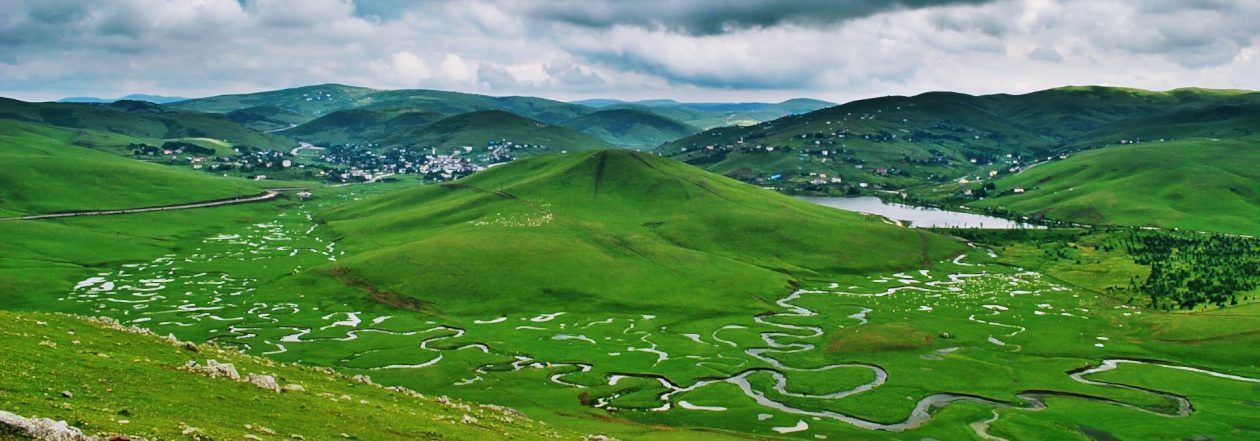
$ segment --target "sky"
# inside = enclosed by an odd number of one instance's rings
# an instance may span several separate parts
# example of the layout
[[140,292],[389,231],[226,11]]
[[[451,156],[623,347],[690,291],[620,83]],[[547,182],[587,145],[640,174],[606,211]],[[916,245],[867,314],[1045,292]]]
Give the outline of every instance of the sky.
[[777,101],[801,96],[841,102],[870,97],[947,90],[968,93],[1024,93],[1058,86],[1094,84],[1163,90],[1181,87],[1260,89],[1260,0],[882,0],[573,1],[235,0],[0,0],[0,96],[29,100],[53,100],[68,96],[118,97],[132,92],[193,97],[332,83],[387,89],[424,88],[498,95],[530,95],[565,100],[592,98],[642,99],[669,98],[686,101]]

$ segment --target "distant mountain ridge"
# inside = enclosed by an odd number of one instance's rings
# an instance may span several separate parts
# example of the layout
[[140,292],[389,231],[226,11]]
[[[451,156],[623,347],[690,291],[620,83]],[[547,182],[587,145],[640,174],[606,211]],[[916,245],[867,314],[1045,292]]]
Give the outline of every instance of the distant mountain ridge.
[[145,101],[160,104],[165,104],[174,102],[187,100],[188,98],[173,96],[168,96],[144,94],[130,94],[120,98],[112,99],[106,99],[94,97],[67,97],[56,101],[62,103],[109,103],[126,100],[141,101]]
[[[670,100],[652,100],[627,103],[615,100],[593,100],[590,105],[524,96],[492,96],[458,92],[419,89],[383,90],[336,84],[324,84],[255,93],[224,95],[182,101],[171,105],[183,109],[217,113],[239,112],[251,108],[273,109],[291,116],[279,119],[261,115],[252,115],[263,121],[253,127],[267,130],[279,128],[276,123],[302,124],[337,111],[354,109],[385,110],[405,109],[432,112],[450,116],[477,111],[494,110],[508,112],[548,124],[559,125],[583,116],[614,108],[643,110],[697,129],[684,133],[670,130],[670,136],[686,136],[701,129],[727,125],[750,124],[834,105],[828,102],[801,98],[777,103],[682,103]],[[609,127],[590,130],[605,141],[625,147],[641,148],[672,140],[653,130],[643,130],[644,137],[637,136],[635,130],[625,131]]]

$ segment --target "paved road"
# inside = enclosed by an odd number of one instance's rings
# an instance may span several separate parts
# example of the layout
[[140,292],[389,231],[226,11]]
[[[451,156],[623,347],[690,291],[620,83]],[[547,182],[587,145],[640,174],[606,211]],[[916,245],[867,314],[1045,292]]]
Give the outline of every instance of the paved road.
[[263,194],[226,199],[171,205],[125,209],[107,210],[78,211],[32,215],[4,218],[0,218],[0,221],[13,220],[32,220],[71,217],[127,214],[160,211],[178,210],[219,206],[263,201],[273,199],[281,193],[277,190],[266,190]]
[[298,147],[291,149],[290,154],[296,156],[300,151],[305,149],[314,150],[319,150],[321,151],[326,149],[322,147],[318,147],[308,143],[304,142],[300,142]]

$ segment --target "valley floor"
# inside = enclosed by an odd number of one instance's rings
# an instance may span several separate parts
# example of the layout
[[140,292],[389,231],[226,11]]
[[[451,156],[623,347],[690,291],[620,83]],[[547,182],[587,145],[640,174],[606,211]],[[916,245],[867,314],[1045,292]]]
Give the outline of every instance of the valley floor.
[[[121,254],[100,248],[97,263],[56,272],[39,292],[24,293],[24,308],[106,316],[183,340],[204,341],[285,363],[333,367],[346,374],[368,375],[377,383],[513,407],[564,430],[637,439],[720,437],[1005,439],[1047,438],[1080,439],[1253,438],[1260,423],[1253,398],[1260,389],[1260,354],[1239,349],[1259,342],[1260,308],[1254,305],[1232,308],[1226,313],[1170,314],[1139,309],[1032,269],[1018,267],[1001,251],[974,245],[966,254],[911,270],[878,274],[818,276],[794,291],[764,293],[762,312],[745,316],[681,317],[664,310],[651,314],[596,313],[526,304],[473,317],[458,317],[363,287],[346,286],[330,275],[328,266],[346,255],[312,213],[321,206],[364,197],[362,186],[323,191],[312,201],[277,200],[245,207],[206,208],[199,221],[161,234],[162,245]],[[78,421],[91,428],[126,429],[115,409],[50,408],[39,395],[57,392],[19,387],[26,381],[13,376],[0,385],[0,410],[29,411]],[[171,213],[144,213],[132,222],[164,222]],[[70,327],[64,320],[17,315],[5,322],[51,321]],[[6,331],[7,340],[23,332],[24,325]],[[127,352],[113,357],[154,357]]]

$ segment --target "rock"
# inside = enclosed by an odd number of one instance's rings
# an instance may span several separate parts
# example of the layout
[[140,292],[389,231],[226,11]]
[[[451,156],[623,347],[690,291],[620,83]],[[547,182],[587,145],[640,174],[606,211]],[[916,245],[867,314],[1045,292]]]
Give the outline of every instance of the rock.
[[582,441],[618,441],[618,439],[610,436],[599,434],[590,434],[582,436]]
[[240,381],[240,375],[232,364],[228,363],[220,363],[213,359],[209,359],[206,366],[199,366],[196,362],[191,360],[185,363],[185,369],[215,378],[222,376],[235,381]]
[[183,343],[183,348],[191,352],[199,352],[199,350],[198,346],[194,343],[190,341],[188,341]]
[[270,375],[264,375],[254,374],[250,373],[247,378],[248,382],[260,388],[276,392],[280,392],[280,388],[274,377]]
[[955,337],[950,333],[948,332],[940,332],[940,337],[944,339],[951,339]]
[[248,430],[249,430],[269,435],[275,435],[276,433],[275,431],[269,428],[259,425],[255,425],[247,424],[243,426]]
[[4,411],[0,411],[0,433],[13,433],[44,441],[91,441],[95,439],[84,434],[81,430],[68,424],[64,421],[56,421],[45,418],[27,418]]
[[262,438],[256,435],[252,434],[247,434],[243,435],[244,440],[245,439],[261,441]]
[[290,383],[283,386],[283,392],[304,392],[305,388],[302,385]]
[[357,374],[359,375],[354,375],[351,379],[354,381],[370,385],[374,385],[374,384],[370,376],[361,374]]
[[477,418],[470,415],[465,414],[461,419],[461,423],[468,424],[475,424],[479,423]]
[[219,376],[223,376],[235,381],[240,380],[240,375],[231,363],[219,363],[213,359],[209,359],[207,362],[207,366],[212,372],[211,377]]
[[62,391],[61,394],[64,398],[71,398],[73,397],[73,393],[69,391]]
[[299,440],[305,440],[305,439],[302,435],[296,434],[290,434],[289,437],[290,439]]

